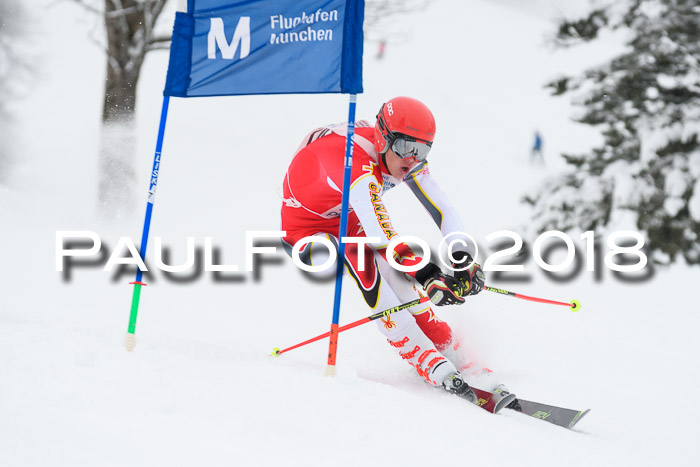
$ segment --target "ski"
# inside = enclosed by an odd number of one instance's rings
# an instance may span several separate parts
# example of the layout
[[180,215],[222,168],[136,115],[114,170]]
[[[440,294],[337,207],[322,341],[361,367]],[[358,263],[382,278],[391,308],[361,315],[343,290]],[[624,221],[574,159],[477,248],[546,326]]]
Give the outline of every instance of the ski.
[[[568,429],[572,429],[590,410],[581,411],[554,406],[522,399],[518,398],[516,405],[507,408],[524,414]],[[504,396],[513,395],[505,391],[500,385],[494,391],[496,395]]]
[[475,404],[483,409],[495,414],[499,412],[516,398],[515,394],[509,394],[503,395],[489,392],[470,386],[477,396],[477,400]]
[[587,409],[582,411],[553,406],[536,402],[525,400],[518,398],[519,406],[511,409],[524,414],[571,430],[591,409]]
[[493,392],[482,390],[471,385],[471,388],[477,396],[477,400],[474,404],[491,413],[498,414],[504,407],[524,414],[571,430],[590,410],[581,411],[549,405],[517,398],[517,404],[511,407],[508,406],[516,399],[516,395],[498,388]]

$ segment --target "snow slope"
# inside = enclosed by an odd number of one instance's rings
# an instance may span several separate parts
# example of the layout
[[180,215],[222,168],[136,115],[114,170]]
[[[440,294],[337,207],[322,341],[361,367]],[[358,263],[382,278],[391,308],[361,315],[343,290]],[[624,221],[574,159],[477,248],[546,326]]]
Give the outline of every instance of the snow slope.
[[[90,15],[67,3],[52,3],[50,9],[33,11],[35,57],[39,73],[33,95],[16,106],[21,125],[16,137],[23,150],[9,185],[0,188],[2,302],[0,306],[0,464],[17,466],[200,465],[298,466],[462,463],[466,465],[696,465],[697,409],[688,392],[698,384],[698,308],[692,299],[699,270],[680,265],[656,271],[650,280],[627,284],[604,269],[599,280],[584,271],[561,283],[548,278],[530,260],[526,265],[529,282],[490,280],[491,285],[566,302],[577,297],[584,306],[579,312],[482,293],[461,307],[437,310],[463,336],[466,355],[496,371],[497,377],[525,398],[591,411],[573,433],[511,412],[495,416],[424,385],[369,324],[341,335],[337,378],[325,378],[325,340],[273,359],[267,355],[274,346],[285,347],[328,330],[334,286],[308,282],[282,253],[258,275],[226,273],[219,282],[209,273],[179,284],[156,272],[142,292],[135,352],[127,353],[121,345],[128,320],[132,274],[117,276],[95,267],[75,268],[69,280],[55,270],[55,231],[92,229],[112,249],[121,235],[139,239],[143,220],[142,207],[127,219],[105,220],[95,216],[96,166],[104,57],[85,37],[99,33]],[[384,61],[376,60],[370,43],[365,54],[365,92],[358,100],[358,115],[371,120],[382,101],[395,95],[409,94],[428,102],[438,119],[438,137],[431,160],[432,170],[457,206],[469,230],[484,246],[486,234],[503,229],[518,230],[528,218],[520,197],[563,166],[556,153],[588,149],[598,136],[570,122],[571,105],[548,97],[541,85],[561,72],[574,72],[609,55],[618,47],[613,40],[566,54],[545,48],[545,34],[552,29],[544,8],[564,8],[568,2],[536,2],[532,9],[511,8],[514,2],[441,1],[420,15],[407,15],[393,27],[413,32],[406,44],[389,44]],[[151,235],[172,248],[174,264],[184,259],[185,237],[194,236],[199,246],[208,235],[222,251],[221,263],[243,265],[245,230],[278,230],[279,190],[287,162],[302,136],[317,125],[346,119],[347,96],[301,96],[172,100]],[[137,172],[144,206],[168,54],[149,56],[139,88]],[[403,186],[385,197],[399,232],[436,240],[437,234],[424,213],[418,225],[411,219],[418,204]],[[350,322],[368,314],[351,282],[346,281],[340,322]],[[529,166],[526,159],[535,127],[544,134],[547,169]]]

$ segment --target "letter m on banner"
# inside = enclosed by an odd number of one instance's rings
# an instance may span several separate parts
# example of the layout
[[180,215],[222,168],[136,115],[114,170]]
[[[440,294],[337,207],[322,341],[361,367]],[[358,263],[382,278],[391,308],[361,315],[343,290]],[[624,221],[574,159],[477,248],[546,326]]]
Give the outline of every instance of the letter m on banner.
[[221,51],[221,57],[225,59],[233,59],[240,42],[241,45],[240,58],[242,59],[248,56],[250,52],[250,17],[242,16],[239,20],[234,32],[232,42],[229,44],[226,39],[224,24],[222,18],[211,18],[211,24],[208,36],[208,59],[217,59],[217,46]]
[[188,97],[259,94],[300,93],[343,93],[354,94],[362,92],[362,29],[364,0],[301,0],[291,1],[257,0],[189,0],[187,12],[176,13],[168,72],[164,94],[168,96]]

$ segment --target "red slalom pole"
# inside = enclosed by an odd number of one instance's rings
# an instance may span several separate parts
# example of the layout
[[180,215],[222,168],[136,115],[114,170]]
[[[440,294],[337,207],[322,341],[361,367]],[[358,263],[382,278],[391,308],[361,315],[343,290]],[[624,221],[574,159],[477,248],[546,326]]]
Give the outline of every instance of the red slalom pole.
[[497,293],[502,295],[511,296],[515,298],[542,303],[557,305],[566,306],[570,308],[572,312],[576,312],[580,310],[581,306],[580,302],[577,300],[573,300],[569,303],[556,301],[524,295],[502,289],[486,286],[484,286],[484,290],[491,292]]
[[[428,297],[423,297],[377,313],[345,325],[338,328],[338,334],[344,331],[374,320],[384,317],[430,300]],[[330,336],[332,331],[330,331],[312,338],[305,341],[284,349],[274,348],[271,355],[275,356],[279,356],[284,353],[297,348]]]

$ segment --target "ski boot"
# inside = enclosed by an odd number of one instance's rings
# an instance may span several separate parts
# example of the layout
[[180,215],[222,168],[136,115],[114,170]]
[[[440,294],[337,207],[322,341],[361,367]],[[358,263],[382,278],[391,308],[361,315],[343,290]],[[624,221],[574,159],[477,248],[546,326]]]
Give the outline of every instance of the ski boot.
[[[503,397],[507,396],[511,394],[507,387],[503,384],[499,384],[494,388],[493,392],[497,394],[502,395]],[[507,408],[515,410],[522,413],[522,407],[521,407],[517,398],[515,398],[505,407]]]
[[469,401],[476,404],[478,398],[475,393],[467,383],[463,379],[459,372],[454,372],[447,376],[447,377],[442,384],[445,390]]

